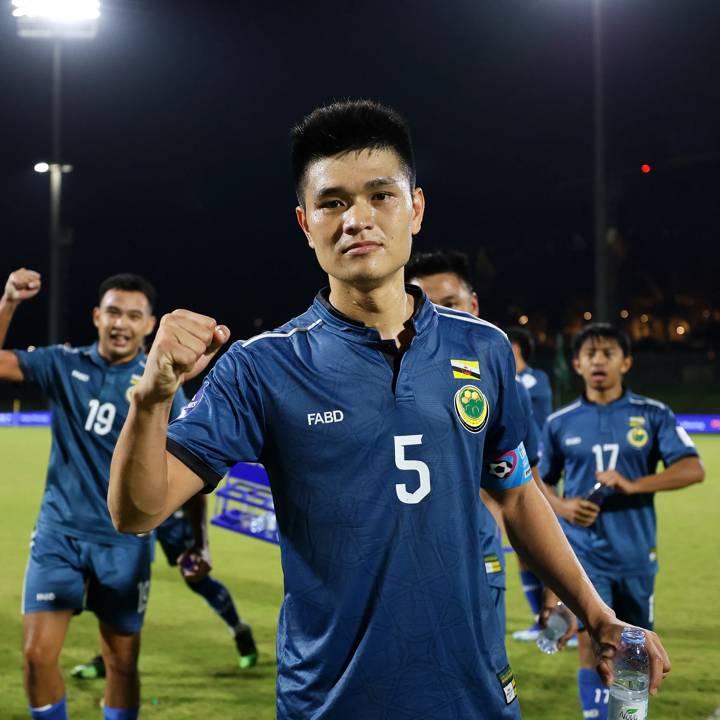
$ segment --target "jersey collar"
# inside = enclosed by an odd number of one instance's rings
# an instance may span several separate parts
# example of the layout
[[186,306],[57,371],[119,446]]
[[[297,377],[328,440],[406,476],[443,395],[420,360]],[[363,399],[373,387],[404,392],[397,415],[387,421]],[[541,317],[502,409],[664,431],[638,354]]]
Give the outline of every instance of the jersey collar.
[[615,400],[605,405],[600,405],[589,400],[584,391],[580,397],[580,400],[583,405],[596,408],[611,407],[620,407],[626,404],[628,404],[632,393],[626,386],[623,386],[623,392],[621,396]]
[[[313,308],[328,329],[352,341],[371,344],[383,343],[377,330],[347,316],[331,305],[329,301],[330,287],[325,287],[319,291],[313,303]],[[418,286],[405,284],[406,291],[414,297],[416,301],[412,319],[417,337],[427,331],[436,320],[436,311],[423,292]]]

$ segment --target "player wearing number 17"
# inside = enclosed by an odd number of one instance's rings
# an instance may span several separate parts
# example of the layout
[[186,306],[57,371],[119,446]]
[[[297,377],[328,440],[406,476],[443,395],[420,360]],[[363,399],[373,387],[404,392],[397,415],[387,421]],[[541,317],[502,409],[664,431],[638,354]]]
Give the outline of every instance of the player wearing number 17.
[[[585,393],[575,402],[549,416],[544,428],[543,449],[540,471],[543,481],[553,487],[564,473],[564,498],[551,494],[550,499],[559,515],[568,539],[601,597],[613,608],[620,620],[648,629],[653,628],[653,587],[658,568],[654,492],[679,489],[704,480],[704,471],[691,438],[677,422],[671,410],[661,402],[635,394],[623,386],[623,378],[632,365],[629,340],[623,331],[610,324],[599,323],[586,326],[573,340],[574,367],[585,383]],[[607,718],[607,694],[593,668],[593,650],[587,632],[579,632],[579,691],[584,717]],[[657,462],[662,461],[666,469],[656,473]]]
[[[144,338],[154,330],[155,318],[151,312],[156,292],[146,280],[136,275],[116,275],[102,283],[92,318],[98,334],[97,342],[87,347],[71,348],[59,345],[24,351],[0,351],[0,380],[33,383],[45,393],[52,407],[52,443],[45,490],[33,537],[23,588],[24,672],[31,717],[46,720],[67,719],[64,684],[57,662],[72,615],[87,606],[99,619],[102,652],[107,672],[103,714],[107,720],[135,720],[139,705],[138,659],[140,635],[150,583],[151,537],[122,536],[114,529],[105,503],[111,453],[129,406],[131,395],[145,365]],[[42,278],[35,272],[21,268],[10,275],[0,302],[0,348],[17,305],[39,293]],[[179,392],[171,410],[177,415],[185,397]]]
[[[282,720],[365,720],[384,717],[482,720],[520,717],[516,691],[485,572],[480,535],[479,490],[481,484],[497,499],[514,545],[592,629],[607,650],[618,642],[622,626],[598,597],[572,553],[549,506],[532,478],[521,440],[525,432],[510,345],[501,330],[468,314],[433,306],[419,288],[404,284],[404,269],[426,208],[423,192],[417,185],[408,128],[394,111],[369,101],[348,101],[315,110],[293,131],[293,156],[300,228],[330,281],[305,313],[276,330],[232,345],[209,374],[184,416],[167,426],[168,406],[183,377],[227,340],[230,331],[212,318],[183,310],[164,316],[113,457],[108,502],[116,527],[127,532],[149,531],[198,490],[211,491],[236,461],[261,461],[268,469],[277,516],[286,589],[278,626],[277,716]],[[657,638],[650,638],[655,658],[653,683],[658,686],[667,658]]]

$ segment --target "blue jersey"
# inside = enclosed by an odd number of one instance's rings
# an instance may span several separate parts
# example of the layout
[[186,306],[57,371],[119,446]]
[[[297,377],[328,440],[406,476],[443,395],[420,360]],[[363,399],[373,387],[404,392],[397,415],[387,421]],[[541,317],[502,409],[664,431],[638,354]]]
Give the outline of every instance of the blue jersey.
[[420,717],[441,720],[519,717],[514,685],[484,567],[479,531],[480,486],[501,489],[524,484],[531,475],[522,443],[526,422],[518,400],[511,348],[502,331],[468,314],[433,306],[417,288],[408,288],[416,296],[415,335],[409,348],[400,358],[394,341],[383,341],[377,332],[338,313],[321,293],[307,312],[275,331],[233,345],[220,359],[181,417],[169,426],[167,449],[202,477],[209,492],[237,461],[262,462],[268,471],[278,523],[285,587],[277,634],[279,719],[362,720],[379,717]]
[[[660,459],[666,467],[683,458],[697,455],[693,442],[684,429],[679,426],[671,410],[662,403],[626,391],[621,398],[607,405],[597,405],[583,398],[551,415],[545,425],[540,473],[545,483],[556,484],[564,472],[564,495],[568,497],[588,496],[596,481],[596,472],[614,469],[626,478],[632,480],[655,473]],[[626,495],[616,492],[608,496],[595,523],[589,529],[560,520],[571,544],[580,558],[602,572],[629,575],[657,573],[656,522],[653,493]]]
[[[100,356],[96,343],[88,347],[72,348],[58,345],[41,348],[31,352],[15,351],[25,380],[40,387],[51,402],[52,414],[52,443],[45,489],[37,524],[70,536],[102,543],[131,544],[148,540],[118,533],[114,528],[107,508],[107,496],[110,464],[113,450],[126,417],[133,387],[140,380],[145,364],[145,354],[141,353],[130,362],[112,365]],[[181,391],[173,403],[173,412],[176,416],[185,400]]]
[[[505,589],[505,568],[504,555],[498,526],[491,512],[483,507],[481,511],[481,539],[488,582],[493,587]],[[539,432],[533,417],[531,401],[529,393],[520,380],[516,377],[518,393],[522,409],[527,421],[527,430],[523,442],[530,466],[537,465],[539,457]]]
[[533,412],[539,433],[541,431],[547,418],[552,411],[552,388],[547,374],[543,370],[527,367],[518,375],[521,381],[528,390],[532,401]]

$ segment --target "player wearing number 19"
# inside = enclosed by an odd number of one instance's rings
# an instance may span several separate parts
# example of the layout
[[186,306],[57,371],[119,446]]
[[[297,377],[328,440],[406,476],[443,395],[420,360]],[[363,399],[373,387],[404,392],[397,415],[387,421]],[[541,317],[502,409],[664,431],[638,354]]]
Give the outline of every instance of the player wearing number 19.
[[[550,415],[545,425],[540,473],[544,482],[552,486],[564,475],[564,497],[550,496],[571,545],[598,592],[622,620],[644,628],[652,628],[654,579],[658,569],[654,492],[679,489],[704,480],[704,471],[693,442],[666,405],[624,389],[623,379],[632,364],[629,339],[621,330],[609,324],[597,323],[585,327],[573,340],[574,368],[584,381],[586,391],[577,401]],[[584,717],[607,718],[607,694],[593,668],[593,652],[587,632],[579,632],[580,666],[578,684]],[[658,461],[664,462],[665,470],[656,473]]]
[[[134,275],[116,275],[102,283],[92,317],[98,334],[97,342],[87,347],[71,348],[58,345],[26,351],[0,351],[0,380],[34,383],[44,391],[52,406],[52,444],[45,490],[32,541],[23,590],[24,679],[32,717],[47,720],[67,719],[64,683],[57,662],[72,615],[82,611],[84,604],[97,615],[107,674],[103,712],[106,720],[135,720],[139,705],[139,681],[137,669],[139,639],[150,582],[151,538],[122,535],[114,529],[106,505],[110,458],[134,389],[145,365],[144,338],[154,330],[154,289],[145,279]],[[18,303],[37,295],[41,281],[39,274],[22,268],[9,276],[0,304],[0,348]],[[169,410],[177,415],[185,397],[180,393]]]

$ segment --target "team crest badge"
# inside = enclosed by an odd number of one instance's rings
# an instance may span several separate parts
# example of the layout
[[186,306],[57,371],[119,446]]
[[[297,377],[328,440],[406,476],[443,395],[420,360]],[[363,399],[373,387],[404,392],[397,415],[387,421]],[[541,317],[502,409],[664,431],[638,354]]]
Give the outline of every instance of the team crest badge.
[[474,433],[481,432],[486,426],[489,415],[489,404],[485,395],[480,389],[473,385],[465,385],[456,392],[454,399],[454,405],[456,413],[463,426],[469,431]]
[[645,446],[650,438],[644,427],[637,426],[635,427],[631,427],[627,435],[628,442],[634,447],[639,449]]
[[130,385],[127,389],[125,395],[127,402],[130,403],[132,394],[137,384],[141,379],[142,375],[132,374],[130,380]]

